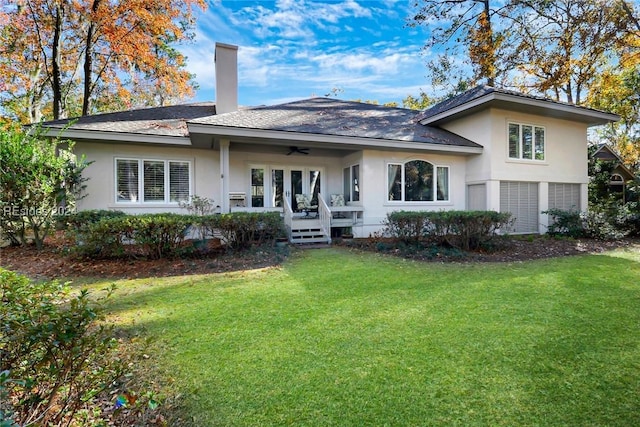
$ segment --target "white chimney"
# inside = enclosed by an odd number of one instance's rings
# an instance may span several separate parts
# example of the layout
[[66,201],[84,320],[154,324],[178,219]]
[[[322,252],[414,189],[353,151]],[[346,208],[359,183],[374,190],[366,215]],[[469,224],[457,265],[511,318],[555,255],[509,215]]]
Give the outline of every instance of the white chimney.
[[216,87],[216,114],[221,114],[236,111],[238,106],[238,85],[237,62],[237,54],[238,46],[231,45],[220,43],[215,43],[215,55],[214,59],[215,65]]

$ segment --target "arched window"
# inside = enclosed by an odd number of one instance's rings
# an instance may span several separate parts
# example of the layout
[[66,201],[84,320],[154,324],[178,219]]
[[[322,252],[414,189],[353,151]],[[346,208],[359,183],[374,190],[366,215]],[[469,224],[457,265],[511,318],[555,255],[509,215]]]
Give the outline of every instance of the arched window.
[[609,183],[610,189],[610,191],[617,193],[623,193],[624,189],[624,178],[620,175],[616,173],[615,173],[611,175]]
[[444,166],[435,166],[429,162],[421,160],[414,160],[401,164],[388,164],[388,201],[418,202],[431,201],[449,201],[449,168]]

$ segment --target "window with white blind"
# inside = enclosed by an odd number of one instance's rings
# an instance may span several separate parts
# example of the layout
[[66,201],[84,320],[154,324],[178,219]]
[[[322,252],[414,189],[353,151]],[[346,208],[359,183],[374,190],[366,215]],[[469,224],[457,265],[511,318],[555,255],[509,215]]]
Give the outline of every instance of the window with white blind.
[[116,190],[115,200],[119,203],[176,203],[190,200],[191,178],[191,163],[187,161],[159,160],[129,159],[115,158],[116,180],[115,186]]
[[539,233],[539,227],[538,188],[538,183],[524,182],[500,181],[500,212],[510,212],[515,222],[511,231],[515,233]]

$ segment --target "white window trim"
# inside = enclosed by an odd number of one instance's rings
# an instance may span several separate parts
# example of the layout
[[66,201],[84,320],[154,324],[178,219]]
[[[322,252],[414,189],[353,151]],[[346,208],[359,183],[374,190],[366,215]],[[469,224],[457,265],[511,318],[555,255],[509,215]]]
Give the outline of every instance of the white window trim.
[[[188,163],[189,187],[189,200],[193,195],[193,164],[192,160],[180,159],[139,158],[135,157],[115,157],[113,162],[114,168],[114,189],[113,196],[114,204],[118,206],[144,206],[148,207],[169,206],[178,206],[180,202],[170,202],[170,172],[169,164],[173,162],[178,163]],[[118,201],[118,171],[117,165],[119,160],[136,161],[138,164],[138,200],[134,202],[128,201]],[[155,162],[164,162],[164,201],[144,201],[144,161]]]
[[[349,179],[349,194],[344,194],[346,204],[362,205],[362,168],[360,163],[354,163],[343,166],[343,184],[344,182],[344,169],[348,169]],[[353,188],[354,184],[353,179],[353,168],[356,166],[360,167],[359,168],[358,186],[359,190],[359,200],[354,202],[353,198]]]
[[[388,182],[389,165],[397,165],[401,166],[401,179],[402,183],[401,188],[401,200],[389,200],[388,192],[385,189],[385,205],[400,205],[404,204],[413,205],[449,205],[452,203],[451,190],[451,165],[437,164],[425,159],[414,158],[401,162],[385,162],[385,182]],[[421,161],[429,163],[434,167],[434,201],[405,201],[405,164],[413,161]],[[445,200],[437,200],[437,167],[446,168],[448,172],[447,187],[447,194],[448,198]],[[387,183],[384,187],[387,188]]]
[[[547,130],[545,126],[537,124],[521,122],[516,120],[507,120],[506,127],[506,157],[508,162],[519,163],[523,163],[543,165],[548,165],[547,157],[548,158]],[[511,157],[510,154],[509,128],[511,124],[518,125],[520,130],[519,135],[519,149],[520,157]],[[531,126],[533,134],[532,138],[532,153],[534,158],[530,159],[522,157],[524,152],[523,147],[523,136],[522,127],[524,126]],[[542,159],[535,159],[535,129],[538,128],[544,130],[544,152],[543,150],[544,158]]]

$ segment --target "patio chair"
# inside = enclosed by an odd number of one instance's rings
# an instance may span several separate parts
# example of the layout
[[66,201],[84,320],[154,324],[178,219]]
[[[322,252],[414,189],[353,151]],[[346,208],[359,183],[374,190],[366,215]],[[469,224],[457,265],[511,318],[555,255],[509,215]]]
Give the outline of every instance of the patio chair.
[[318,205],[312,205],[312,196],[308,194],[296,194],[295,197],[298,211],[305,212],[305,216],[309,216],[310,211],[317,211]]
[[[345,201],[344,196],[343,194],[331,194],[330,198],[330,203],[331,207],[342,207],[346,205]],[[345,214],[341,212],[337,212],[332,214],[333,218],[346,218]]]

